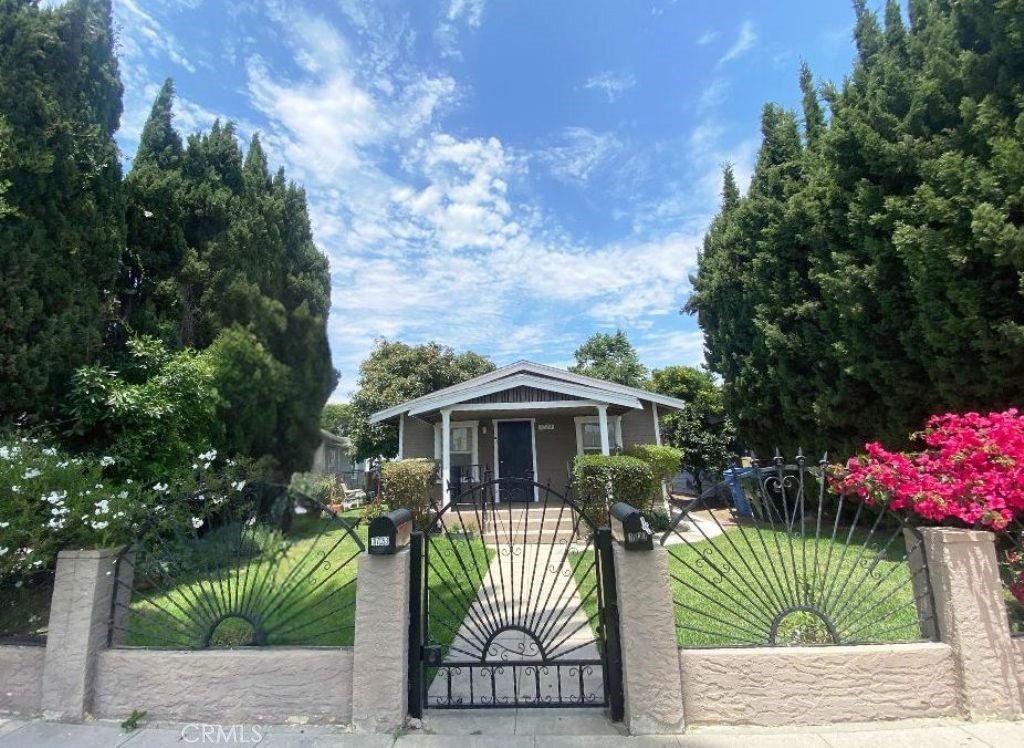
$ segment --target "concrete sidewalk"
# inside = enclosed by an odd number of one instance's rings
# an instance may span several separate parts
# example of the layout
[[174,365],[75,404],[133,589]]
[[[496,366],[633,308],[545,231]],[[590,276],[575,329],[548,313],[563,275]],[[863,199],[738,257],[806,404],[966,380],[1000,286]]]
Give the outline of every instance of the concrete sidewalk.
[[503,712],[478,712],[432,716],[420,730],[410,730],[398,736],[352,734],[341,727],[303,726],[151,724],[127,734],[115,723],[99,721],[76,725],[40,721],[0,720],[0,748],[167,748],[193,745],[254,746],[269,748],[536,748],[611,748],[618,745],[639,748],[923,748],[1021,748],[1024,744],[1024,722],[971,723],[933,720],[892,723],[853,724],[820,728],[759,729],[751,728],[698,728],[680,736],[630,737],[620,734],[617,727],[604,722],[586,710],[564,710],[564,715],[520,710],[518,714]]

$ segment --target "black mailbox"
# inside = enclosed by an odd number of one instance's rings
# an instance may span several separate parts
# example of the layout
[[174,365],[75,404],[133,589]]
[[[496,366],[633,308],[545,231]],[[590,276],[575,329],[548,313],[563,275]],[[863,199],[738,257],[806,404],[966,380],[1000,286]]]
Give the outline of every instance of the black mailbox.
[[638,510],[624,502],[617,502],[610,507],[612,537],[630,551],[653,550],[653,533],[648,522]]
[[408,508],[399,508],[386,515],[380,516],[371,521],[368,532],[368,554],[373,555],[387,555],[397,553],[399,549],[408,545],[412,529],[412,514]]

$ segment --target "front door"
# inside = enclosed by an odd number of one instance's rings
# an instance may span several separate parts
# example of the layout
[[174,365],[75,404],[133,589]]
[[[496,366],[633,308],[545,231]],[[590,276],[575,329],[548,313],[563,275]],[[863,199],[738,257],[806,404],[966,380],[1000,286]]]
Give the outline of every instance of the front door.
[[[498,453],[498,476],[502,481],[499,488],[501,501],[534,501],[533,446],[532,421],[506,421],[497,423]],[[522,479],[510,481],[504,479]]]

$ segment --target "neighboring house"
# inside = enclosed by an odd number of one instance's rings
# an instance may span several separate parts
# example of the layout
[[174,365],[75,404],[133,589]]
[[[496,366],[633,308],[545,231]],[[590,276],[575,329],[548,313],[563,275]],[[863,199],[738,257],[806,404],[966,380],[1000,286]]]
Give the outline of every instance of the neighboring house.
[[353,462],[350,452],[351,442],[347,437],[337,435],[321,428],[321,442],[314,454],[312,466],[309,472],[318,475],[338,475],[352,487],[362,487],[363,481],[363,470],[361,466]]
[[[572,459],[583,453],[609,454],[639,443],[661,443],[660,415],[686,406],[681,400],[535,363],[521,361],[373,414],[370,423],[393,423],[399,427],[399,458],[433,458],[441,465],[440,476],[450,476],[441,490],[450,490],[446,503],[465,485],[491,478],[530,478],[563,495],[568,489]],[[503,497],[498,486],[498,500],[537,501],[540,491],[513,493],[510,486]]]

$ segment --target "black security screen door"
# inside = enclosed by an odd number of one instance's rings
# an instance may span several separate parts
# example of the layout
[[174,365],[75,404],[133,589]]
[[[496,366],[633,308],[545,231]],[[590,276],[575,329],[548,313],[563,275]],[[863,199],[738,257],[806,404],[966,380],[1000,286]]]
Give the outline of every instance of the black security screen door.
[[502,484],[499,489],[501,501],[533,501],[535,497],[532,483],[534,479],[533,470],[532,421],[510,421],[497,423],[498,453],[498,475],[502,478],[524,479],[523,482],[516,481]]

